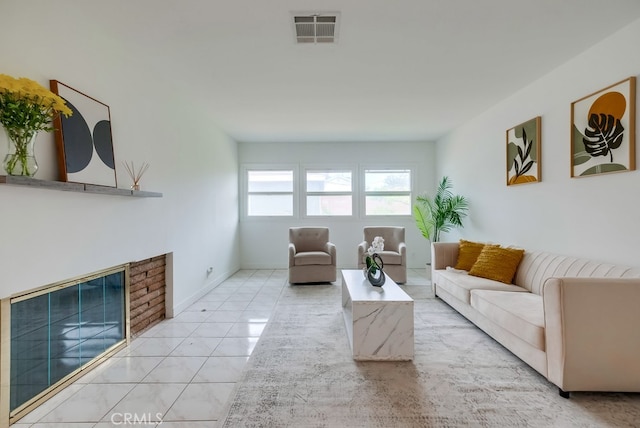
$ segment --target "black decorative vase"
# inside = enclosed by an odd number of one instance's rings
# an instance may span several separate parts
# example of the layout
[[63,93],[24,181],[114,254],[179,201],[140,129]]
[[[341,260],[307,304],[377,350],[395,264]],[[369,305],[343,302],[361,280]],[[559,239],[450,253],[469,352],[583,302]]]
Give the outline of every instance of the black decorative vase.
[[384,285],[386,277],[383,271],[383,262],[381,258],[377,253],[373,253],[370,257],[367,257],[366,261],[367,265],[366,270],[366,279],[370,282],[372,286],[378,287],[382,287]]

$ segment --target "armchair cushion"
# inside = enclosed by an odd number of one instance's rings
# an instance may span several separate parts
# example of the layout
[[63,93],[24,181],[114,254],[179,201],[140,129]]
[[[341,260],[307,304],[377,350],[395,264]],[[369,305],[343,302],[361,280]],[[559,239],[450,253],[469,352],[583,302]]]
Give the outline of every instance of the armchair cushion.
[[405,242],[405,227],[381,226],[369,226],[363,228],[364,240],[367,244],[365,251],[370,246],[376,236],[381,236],[384,240],[384,250],[400,253],[400,244]]
[[401,265],[402,263],[402,256],[400,253],[393,251],[383,251],[378,253],[380,256],[382,260],[385,265],[389,264],[390,265]]
[[313,265],[331,265],[332,262],[331,255],[325,252],[317,251],[310,251],[306,252],[299,253],[294,256],[294,266]]
[[295,245],[296,252],[319,251],[323,251],[326,249],[326,245],[329,241],[329,232],[328,228],[322,227],[293,227],[289,229],[289,242]]

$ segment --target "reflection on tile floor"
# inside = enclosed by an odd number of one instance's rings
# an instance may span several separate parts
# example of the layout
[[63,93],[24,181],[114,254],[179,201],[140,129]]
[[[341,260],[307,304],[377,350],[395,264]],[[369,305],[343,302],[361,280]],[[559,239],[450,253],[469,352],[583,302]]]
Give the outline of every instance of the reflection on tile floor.
[[[283,287],[288,286],[286,270],[241,270],[225,281],[180,314],[149,329],[133,340],[129,346],[56,395],[12,426],[18,428],[103,428],[119,426],[135,426],[171,428],[207,428],[216,427],[226,403],[277,303]],[[408,269],[408,284],[427,285],[424,269]],[[425,292],[430,293],[431,287],[425,286]]]

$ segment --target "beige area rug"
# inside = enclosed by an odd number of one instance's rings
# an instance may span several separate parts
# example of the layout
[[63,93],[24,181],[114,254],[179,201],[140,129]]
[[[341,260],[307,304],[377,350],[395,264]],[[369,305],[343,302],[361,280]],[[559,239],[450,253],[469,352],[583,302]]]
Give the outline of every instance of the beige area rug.
[[404,286],[405,290],[415,299],[415,359],[411,362],[355,362],[351,357],[341,310],[341,289],[339,285],[286,286],[274,315],[264,331],[227,406],[227,414],[220,419],[222,427],[386,427],[640,427],[640,394],[606,393],[574,393],[569,400],[561,398],[556,387],[440,300],[431,297],[430,286]]

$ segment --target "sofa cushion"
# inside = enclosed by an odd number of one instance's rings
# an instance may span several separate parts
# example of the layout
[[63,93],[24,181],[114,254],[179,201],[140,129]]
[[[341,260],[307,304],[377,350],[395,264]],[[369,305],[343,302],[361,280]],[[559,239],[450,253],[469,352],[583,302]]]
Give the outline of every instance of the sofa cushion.
[[436,270],[437,282],[437,287],[443,289],[466,304],[470,304],[470,291],[474,289],[482,289],[497,290],[515,292],[527,292],[526,289],[513,285],[508,285],[501,282],[468,275],[463,273],[459,273],[448,270]]
[[459,247],[458,258],[455,266],[453,268],[461,270],[469,271],[476,261],[478,257],[485,245],[484,243],[475,242],[466,240],[460,239],[459,243]]
[[519,264],[524,254],[524,249],[504,248],[493,245],[484,246],[475,263],[469,272],[470,275],[477,276],[498,281],[509,284],[511,284]]
[[538,349],[545,351],[545,341],[544,318],[543,300],[541,296],[533,293],[515,293],[491,290],[477,290],[471,290],[471,306],[485,317]]
[[311,265],[330,265],[332,261],[331,259],[331,255],[325,252],[317,251],[309,251],[295,254],[294,259],[294,266]]

